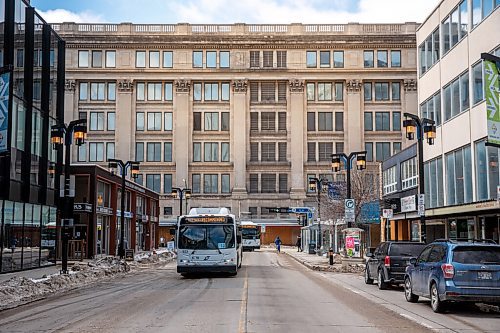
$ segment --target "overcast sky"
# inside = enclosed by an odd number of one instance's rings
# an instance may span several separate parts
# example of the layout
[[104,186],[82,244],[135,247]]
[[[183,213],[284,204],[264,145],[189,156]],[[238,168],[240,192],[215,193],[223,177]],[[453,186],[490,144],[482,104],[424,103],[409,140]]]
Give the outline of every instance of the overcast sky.
[[440,0],[60,0],[59,0],[31,0],[31,5],[37,9],[48,23],[71,22],[100,23],[118,23],[122,22],[168,24],[177,23],[210,24],[252,23],[259,24],[279,24],[296,23],[317,24],[332,23],[339,24],[352,22],[367,23],[389,23],[422,22],[438,4]]

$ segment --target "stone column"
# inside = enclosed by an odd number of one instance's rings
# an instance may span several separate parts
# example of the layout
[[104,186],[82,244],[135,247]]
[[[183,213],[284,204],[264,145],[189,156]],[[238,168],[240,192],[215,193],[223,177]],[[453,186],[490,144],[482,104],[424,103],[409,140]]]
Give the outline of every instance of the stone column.
[[134,90],[132,81],[128,80],[119,80],[117,86],[116,104],[115,123],[115,157],[124,161],[135,160],[135,119],[136,121],[135,112],[135,105],[133,102],[134,98],[133,93]]
[[305,101],[304,90],[304,80],[294,79],[289,81],[289,86],[290,96],[288,105],[288,109],[290,113],[290,133],[293,133],[290,138],[291,156],[291,182],[290,199],[305,199],[304,174],[304,163],[305,157],[304,153],[307,142],[307,134],[304,129],[304,125],[306,122]]
[[191,142],[191,135],[189,123],[191,111],[190,96],[190,92],[191,82],[187,80],[181,79],[176,81],[175,80],[176,95],[173,102],[173,122],[175,125],[173,129],[173,143],[174,159],[176,166],[176,174],[173,186],[184,186],[183,179],[189,181],[188,174],[188,167],[191,150],[190,148]]
[[232,81],[233,93],[231,104],[231,130],[230,132],[232,145],[231,146],[231,160],[234,166],[233,185],[232,196],[236,199],[245,199],[247,194],[246,185],[246,172],[247,152],[249,145],[249,104],[247,100],[248,81],[244,79]]
[[349,154],[354,151],[360,151],[364,150],[363,134],[362,122],[363,120],[361,106],[361,93],[362,83],[358,80],[350,80],[346,82],[347,90],[347,101],[346,108],[344,112],[345,122],[344,127],[344,131],[345,153]]

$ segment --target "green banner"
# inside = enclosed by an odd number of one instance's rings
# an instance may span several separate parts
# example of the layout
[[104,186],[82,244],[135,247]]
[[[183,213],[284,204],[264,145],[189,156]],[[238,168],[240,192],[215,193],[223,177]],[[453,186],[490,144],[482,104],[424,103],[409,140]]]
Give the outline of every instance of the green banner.
[[494,61],[484,60],[484,79],[485,95],[487,110],[486,109],[487,117],[488,137],[487,142],[497,145],[500,145],[500,110],[499,106],[500,88],[498,70]]

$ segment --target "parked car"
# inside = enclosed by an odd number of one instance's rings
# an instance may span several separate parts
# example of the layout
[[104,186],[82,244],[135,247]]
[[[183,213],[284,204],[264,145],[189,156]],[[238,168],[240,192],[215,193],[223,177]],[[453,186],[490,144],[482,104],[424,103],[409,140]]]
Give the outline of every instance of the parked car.
[[474,241],[470,242],[446,240],[438,240],[425,247],[419,257],[410,259],[410,265],[406,268],[405,281],[405,297],[408,302],[417,302],[420,296],[431,299],[431,307],[434,312],[440,312],[444,310],[447,302],[456,301],[495,303],[500,303],[500,246],[491,241]]
[[375,279],[379,288],[380,289],[385,289],[392,284],[402,284],[404,281],[405,269],[412,257],[418,256],[426,244],[418,242],[389,241],[381,243],[375,250],[374,253],[367,253],[368,258],[365,269],[365,284],[372,284]]

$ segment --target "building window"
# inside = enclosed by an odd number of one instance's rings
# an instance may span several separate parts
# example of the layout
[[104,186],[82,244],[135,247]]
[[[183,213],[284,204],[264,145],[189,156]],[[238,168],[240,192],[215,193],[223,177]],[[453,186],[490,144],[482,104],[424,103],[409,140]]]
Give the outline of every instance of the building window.
[[264,102],[275,102],[276,100],[276,96],[275,83],[273,82],[262,82],[261,85],[261,101]]
[[89,142],[89,161],[92,162],[100,162],[104,161],[104,143]]
[[275,112],[261,112],[261,130],[264,131],[275,131]]
[[228,174],[222,174],[221,177],[221,193],[230,193],[230,175]]
[[193,145],[193,162],[201,162],[201,143],[197,142],[194,142]]
[[393,166],[383,172],[383,194],[385,195],[396,192],[397,188],[396,170],[396,166]]
[[314,131],[316,130],[315,121],[315,117],[316,113],[314,112],[308,112],[307,115],[307,131]]
[[191,190],[192,188],[192,193],[200,193],[201,191],[201,175],[199,174],[193,174],[192,177],[192,183]]
[[385,101],[389,100],[389,83],[385,82],[379,82],[375,83],[375,100],[378,101]]
[[249,192],[252,193],[257,193],[258,191],[258,174],[250,174],[250,185]]
[[162,113],[160,112],[148,112],[147,115],[147,130],[150,131],[161,131],[162,119]]
[[330,51],[320,51],[320,67],[323,68],[327,68],[331,67],[330,62]]
[[415,157],[401,163],[401,174],[402,190],[406,190],[410,188],[416,187],[418,184],[418,173],[416,159]]
[[136,142],[135,145],[135,160],[139,162],[143,162],[144,160],[144,143],[142,142]]
[[391,97],[393,101],[399,101],[400,99],[400,83],[398,82],[392,82],[391,85]]
[[373,131],[373,116],[372,112],[365,112],[364,115],[364,131]]
[[217,66],[217,52],[215,51],[206,51],[206,67],[209,68],[216,68]]
[[276,51],[277,55],[277,67],[280,68],[286,68],[287,66],[287,51]]
[[480,62],[474,65],[473,64],[472,75],[472,81],[473,95],[473,104],[475,104],[484,100],[483,76],[483,63],[481,60]]
[[205,83],[204,86],[204,100],[207,101],[218,101],[219,99],[219,87],[218,83]]
[[444,94],[444,98],[443,103],[445,111],[445,120],[449,120],[460,113],[466,111],[469,107],[469,78],[468,71],[452,81],[452,82],[443,88]]
[[230,116],[229,112],[222,112],[221,115],[221,131],[229,131],[230,129]]
[[333,114],[330,112],[318,112],[318,131],[333,131]]
[[167,101],[172,101],[173,99],[173,84],[169,82],[164,84],[164,100]]
[[107,130],[110,131],[114,131],[115,129],[115,112],[108,112],[107,115]]
[[333,54],[333,58],[334,68],[343,68],[344,66],[344,52],[342,51],[334,51]]
[[218,131],[219,129],[219,113],[217,112],[205,112],[204,115],[204,130],[207,131]]
[[83,82],[79,84],[79,100],[84,101],[86,101],[88,98],[88,83],[84,82]]
[[364,89],[364,101],[372,101],[372,84],[370,83],[364,83],[363,87]]
[[402,143],[400,142],[393,142],[393,155],[399,153],[401,150]]
[[229,162],[230,150],[229,148],[230,146],[228,142],[222,142],[221,145],[221,162]]
[[391,146],[390,142],[377,142],[376,145],[376,161],[378,162],[382,162],[387,159],[391,156]]
[[230,68],[230,52],[228,51],[220,51],[219,54],[219,67],[222,68]]
[[263,51],[263,67],[268,68],[269,68],[273,67],[273,51]]
[[392,112],[392,121],[393,131],[401,131],[401,113],[399,112]]
[[261,192],[264,193],[275,193],[276,191],[276,174],[261,174]]
[[218,153],[219,147],[218,143],[209,142],[205,142],[204,145],[204,161],[207,162],[218,162],[219,158],[218,157]]
[[320,162],[331,161],[331,156],[333,153],[333,143],[331,142],[319,142],[318,145],[319,160]]
[[136,115],[136,131],[144,131],[145,127],[145,122],[144,113],[142,112],[137,112]]
[[172,162],[172,142],[164,142],[164,162]]
[[221,101],[229,101],[230,99],[230,84],[228,83],[221,83]]
[[367,152],[366,155],[366,161],[371,162],[373,161],[373,143],[371,142],[365,142],[365,151]]
[[147,89],[148,101],[161,101],[162,99],[162,83],[148,83],[147,85]]
[[[467,35],[468,16],[467,9],[467,0],[464,0],[459,6],[455,8],[451,14],[447,17],[445,19],[442,23],[441,29],[443,33],[442,35],[443,39],[443,53],[446,53],[448,51],[464,37]],[[486,0],[491,3],[491,0]]]
[[316,51],[307,51],[306,54],[306,67],[311,68],[316,68],[317,66],[317,56]]
[[202,113],[200,112],[194,112],[193,115],[193,131],[201,131],[202,127],[202,119],[201,117]]
[[388,58],[387,51],[379,51],[381,50],[377,51],[377,67],[382,68],[388,67]]
[[279,174],[279,193],[288,193],[288,174]]
[[260,66],[260,51],[250,51],[250,67],[253,68],[259,68]]
[[[78,67],[83,68],[88,68],[89,66],[89,51],[78,50]],[[19,50],[18,53],[18,60],[17,58],[18,66],[16,67],[23,67],[21,66],[23,65],[19,66],[19,60],[20,59],[19,54]]]
[[163,51],[163,67],[166,68],[172,68],[173,66],[173,55],[172,51]]
[[108,87],[107,96],[108,101],[115,101],[116,99],[116,83],[108,83]]
[[200,83],[194,83],[193,86],[193,100],[196,101],[201,101],[202,99],[202,84]]
[[366,51],[365,49],[364,54],[364,67],[367,68],[373,68],[374,66],[374,52],[371,50]]
[[500,181],[499,164],[499,159],[500,149],[492,146],[485,146],[485,140],[475,143],[476,185],[477,201],[482,200],[495,199],[497,195],[497,187]]
[[104,101],[105,99],[105,83],[91,83],[91,94],[90,99],[93,100],[100,101]]
[[438,158],[428,162],[424,165],[425,183],[425,203],[426,207],[431,208],[440,207],[444,205],[443,169],[442,162],[442,158]]
[[136,68],[145,68],[146,66],[146,51],[136,51]]
[[251,142],[250,145],[250,161],[251,161],[255,162],[259,160],[258,158],[259,150],[259,143],[255,142]]
[[[172,174],[164,174],[164,193],[168,195],[170,195],[172,192]],[[171,207],[164,207],[166,208],[170,208],[170,214],[167,215],[171,215],[172,214],[171,209]]]
[[428,99],[421,105],[420,109],[420,113],[421,117],[431,119],[435,121],[436,126],[441,125],[441,95],[439,91],[437,93]]
[[376,112],[375,115],[375,130],[378,131],[390,131],[390,112]]
[[315,101],[315,83],[307,83],[306,86],[307,101]]
[[321,101],[331,101],[332,99],[332,83],[318,83],[318,100]]
[[270,142],[262,142],[261,145],[261,161],[268,162],[272,161],[276,161],[276,146],[274,142],[268,143]]
[[193,51],[193,59],[192,57],[193,64],[193,68],[203,68],[203,51]]
[[85,144],[83,145],[78,146],[78,154],[77,158],[78,162],[85,162],[86,160],[86,148],[87,144],[86,146]]
[[420,74],[424,74],[428,70],[440,59],[440,49],[439,28],[429,35],[426,39],[419,47]]
[[152,142],[154,143],[149,142],[151,143],[147,143],[147,161],[150,162],[160,162],[161,160],[161,143]]
[[316,160],[316,142],[308,142],[307,145],[307,161],[310,162],[315,162]]
[[102,51],[92,51],[92,67],[95,68],[102,68]]
[[335,83],[335,101],[343,101],[343,83],[339,82]]
[[115,158],[115,143],[113,142],[109,142],[107,143],[106,144],[106,160],[112,159]]
[[336,142],[335,145],[335,149],[336,153],[343,153],[344,151],[344,143],[342,142]]
[[160,193],[161,189],[161,175],[159,174],[147,174],[146,177],[146,187],[149,189],[158,193]]
[[344,131],[344,121],[343,112],[335,112],[335,131]]
[[[167,206],[163,207],[163,215],[165,216],[169,216],[173,215],[173,211],[172,207],[165,207]],[[165,193],[169,193],[167,192],[165,191]]]
[[90,112],[90,131],[104,131],[105,113],[103,112]]
[[136,97],[137,101],[144,101],[145,99],[145,84],[143,83],[137,83],[136,88]]
[[472,167],[470,146],[466,146],[451,153],[446,154],[446,172],[447,200],[447,205],[452,205],[472,202]]
[[160,66],[160,52],[158,51],[149,51],[149,67],[152,68],[159,68]]
[[401,67],[401,51],[397,50],[391,50],[391,67]]
[[279,142],[278,145],[278,161],[283,162],[287,161],[287,142]]
[[167,131],[172,131],[173,129],[173,119],[172,114],[171,112],[167,112],[165,113],[164,114],[164,130]]
[[211,193],[218,193],[218,175],[216,174],[205,174],[204,177],[204,193],[210,194]]

